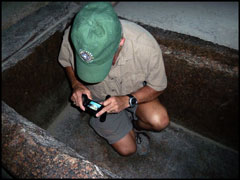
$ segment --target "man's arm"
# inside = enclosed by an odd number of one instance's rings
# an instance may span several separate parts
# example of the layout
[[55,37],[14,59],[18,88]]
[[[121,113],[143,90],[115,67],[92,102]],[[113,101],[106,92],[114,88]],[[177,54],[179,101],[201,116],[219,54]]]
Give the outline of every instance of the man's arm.
[[78,84],[81,84],[77,79],[75,76],[73,69],[71,66],[67,66],[69,67],[65,67],[65,70],[67,74],[69,80],[71,84],[71,86],[74,90],[74,86]]
[[151,101],[158,97],[159,95],[163,93],[163,91],[157,91],[150,87],[146,85],[146,86],[143,87],[137,91],[133,93],[130,93],[137,99],[138,103],[139,104]]
[[84,86],[81,82],[78,81],[73,70],[71,66],[67,66],[69,67],[65,67],[65,70],[67,74],[68,78],[70,81],[71,85],[73,89],[73,94],[72,92],[71,100],[84,111],[85,111],[85,108],[82,103],[82,94],[86,94],[90,100],[91,99],[92,99],[91,93],[88,88]]
[[[126,96],[115,96],[110,98],[103,102],[104,107],[105,106],[100,112],[96,114],[97,117],[101,116],[104,112],[113,113],[118,113],[123,110],[129,107],[129,97],[125,95]],[[139,104],[151,101],[156,98],[161,94],[164,92],[162,91],[157,91],[150,87],[146,85],[135,92],[131,94],[137,99],[138,103]]]

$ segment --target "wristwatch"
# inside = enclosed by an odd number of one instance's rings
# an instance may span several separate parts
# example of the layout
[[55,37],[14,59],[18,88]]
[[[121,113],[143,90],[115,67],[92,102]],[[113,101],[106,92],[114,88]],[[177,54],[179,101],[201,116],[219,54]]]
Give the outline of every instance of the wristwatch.
[[131,108],[135,106],[137,104],[137,100],[133,95],[129,94],[126,95],[129,97],[129,104]]

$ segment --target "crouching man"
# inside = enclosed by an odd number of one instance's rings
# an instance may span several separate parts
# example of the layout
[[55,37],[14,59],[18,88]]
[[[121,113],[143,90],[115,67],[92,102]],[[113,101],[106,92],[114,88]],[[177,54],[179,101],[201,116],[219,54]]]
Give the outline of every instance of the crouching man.
[[[82,94],[86,94],[89,99],[93,99],[99,101],[105,106],[96,116],[90,119],[90,124],[99,135],[106,139],[111,146],[120,154],[125,156],[133,154],[137,151],[141,154],[146,154],[149,150],[147,147],[149,142],[142,142],[150,140],[147,134],[139,130],[148,130],[159,131],[167,127],[169,123],[169,118],[165,107],[159,101],[158,96],[162,94],[167,85],[167,81],[163,59],[161,50],[158,44],[151,34],[143,28],[135,23],[124,20],[119,20],[111,4],[107,2],[93,2],[84,6],[76,16],[72,26],[68,27],[65,31],[59,56],[59,62],[65,69],[73,89],[71,99],[75,105],[85,111],[82,100]],[[103,122],[99,121],[100,116],[107,111],[106,120]],[[105,100],[107,95],[112,96]]]

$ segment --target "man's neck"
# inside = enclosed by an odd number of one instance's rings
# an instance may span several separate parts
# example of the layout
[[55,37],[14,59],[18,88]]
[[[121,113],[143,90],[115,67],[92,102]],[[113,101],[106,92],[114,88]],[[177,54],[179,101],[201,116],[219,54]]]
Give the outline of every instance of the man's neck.
[[125,38],[122,38],[119,45],[118,49],[114,56],[112,64],[112,66],[114,66],[116,62],[120,52],[124,44],[125,40]]

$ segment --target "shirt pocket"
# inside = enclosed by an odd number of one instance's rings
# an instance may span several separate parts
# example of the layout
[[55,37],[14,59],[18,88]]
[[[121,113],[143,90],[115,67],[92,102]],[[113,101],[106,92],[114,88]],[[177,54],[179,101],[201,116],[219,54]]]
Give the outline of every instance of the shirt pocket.
[[145,85],[143,85],[146,78],[144,73],[139,72],[137,73],[125,73],[125,75],[124,75],[122,80],[120,84],[121,84],[121,95],[125,95],[136,91],[144,86]]

